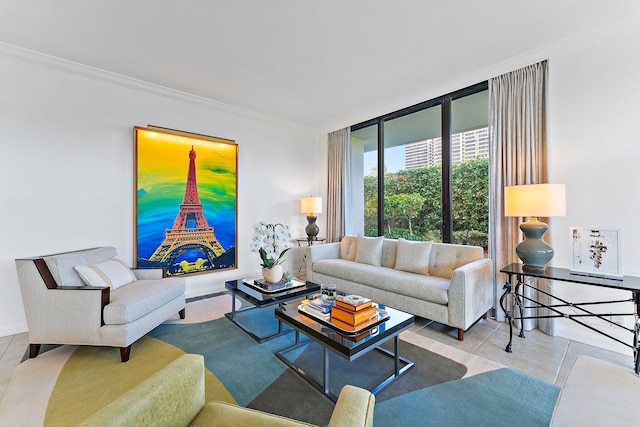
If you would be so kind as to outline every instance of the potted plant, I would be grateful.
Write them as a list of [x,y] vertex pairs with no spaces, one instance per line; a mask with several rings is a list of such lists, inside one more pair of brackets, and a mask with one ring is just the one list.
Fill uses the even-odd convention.
[[287,225],[281,224],[269,224],[260,222],[254,225],[254,230],[250,247],[250,251],[259,253],[261,260],[262,274],[264,279],[268,282],[275,283],[281,280],[283,275],[282,263],[284,255],[292,246],[290,233]]

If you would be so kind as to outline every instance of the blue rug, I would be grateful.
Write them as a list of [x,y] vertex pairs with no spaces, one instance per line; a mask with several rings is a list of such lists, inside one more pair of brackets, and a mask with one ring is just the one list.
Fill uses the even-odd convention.
[[[401,354],[416,363],[416,367],[376,396],[374,420],[376,426],[446,426],[519,425],[533,426],[548,425],[559,393],[558,387],[506,368],[463,379],[466,368],[456,362],[416,346],[401,341]],[[334,404],[288,369],[273,353],[293,343],[293,333],[259,344],[225,318],[197,324],[163,324],[148,334],[187,352],[204,355],[206,367],[221,381],[240,405],[274,413],[318,425],[327,425]],[[332,391],[337,392],[346,382],[365,387],[387,376],[392,364],[388,359],[377,359],[379,352],[372,352],[351,363],[337,356],[330,361]],[[242,313],[237,317],[257,335],[265,335],[278,329],[271,308]],[[314,343],[286,357],[295,360],[313,375],[321,375],[320,347]]]

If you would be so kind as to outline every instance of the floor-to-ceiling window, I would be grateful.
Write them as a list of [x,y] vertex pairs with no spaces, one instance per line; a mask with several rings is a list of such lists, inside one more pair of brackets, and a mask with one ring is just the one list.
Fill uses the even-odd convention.
[[361,207],[362,223],[355,222],[356,230],[370,236],[384,235],[388,237],[415,240],[430,240],[487,246],[488,224],[488,106],[486,82],[352,126],[352,138],[354,169],[354,187],[362,188]]

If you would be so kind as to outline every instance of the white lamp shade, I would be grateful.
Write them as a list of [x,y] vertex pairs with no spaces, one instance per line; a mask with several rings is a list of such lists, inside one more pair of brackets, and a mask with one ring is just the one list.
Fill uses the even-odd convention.
[[566,190],[564,184],[531,184],[529,185],[518,185],[505,187],[505,216],[512,217],[560,217],[566,215]]
[[301,213],[315,214],[322,213],[322,197],[315,197],[309,196],[311,197],[306,197],[301,199]]

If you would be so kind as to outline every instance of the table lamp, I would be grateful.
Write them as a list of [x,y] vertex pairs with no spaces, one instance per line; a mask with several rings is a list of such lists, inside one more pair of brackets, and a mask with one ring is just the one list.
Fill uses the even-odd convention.
[[322,198],[309,196],[301,199],[301,213],[309,214],[307,216],[308,223],[305,229],[307,236],[308,241],[314,240],[318,234],[319,228],[316,224],[317,216],[315,215],[322,212]]
[[529,221],[524,222],[519,226],[526,238],[516,246],[516,254],[523,263],[523,270],[534,271],[544,271],[546,265],[554,255],[553,248],[541,239],[549,228],[547,224],[539,221],[537,217],[566,216],[566,197],[564,184],[531,184],[529,185],[518,185],[505,187],[505,216],[512,217],[530,217]]

